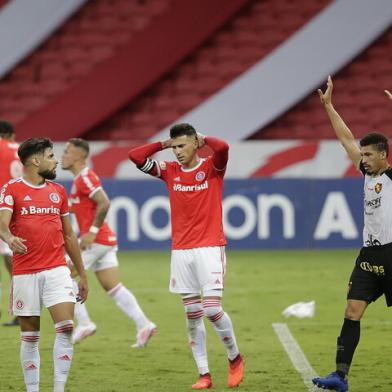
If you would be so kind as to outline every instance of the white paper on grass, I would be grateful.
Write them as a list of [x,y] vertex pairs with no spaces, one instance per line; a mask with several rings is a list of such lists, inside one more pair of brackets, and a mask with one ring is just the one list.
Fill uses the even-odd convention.
[[292,316],[300,318],[309,318],[314,317],[315,311],[315,300],[308,302],[300,302],[293,304],[289,306],[285,309],[283,310],[282,315],[287,318],[288,317]]

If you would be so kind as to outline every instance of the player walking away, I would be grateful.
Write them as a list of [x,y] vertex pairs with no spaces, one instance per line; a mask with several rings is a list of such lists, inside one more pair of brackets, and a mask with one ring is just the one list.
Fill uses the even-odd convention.
[[81,301],[86,301],[88,288],[77,239],[70,222],[66,192],[62,186],[52,181],[56,176],[57,161],[54,156],[51,141],[46,138],[31,138],[22,143],[17,151],[24,168],[24,176],[10,181],[2,189],[0,195],[0,236],[9,246],[13,252],[12,269],[13,280],[11,301],[13,313],[18,316],[21,330],[21,345],[20,356],[27,392],[39,392],[39,380],[40,358],[38,346],[40,335],[40,315],[42,305],[48,308],[55,325],[56,336],[53,349],[54,371],[54,392],[63,392],[70,368],[73,355],[72,337],[74,305],[76,299],[69,270],[65,260],[65,249],[70,256],[80,277],[78,297]]
[[[171,210],[172,240],[170,291],[181,294],[187,318],[187,327],[190,345],[200,376],[192,389],[204,389],[212,387],[212,380],[208,366],[206,346],[206,333],[203,316],[208,317],[227,351],[229,362],[228,386],[237,387],[243,379],[245,361],[238,348],[230,317],[222,308],[223,285],[226,261],[225,252],[225,240],[222,223],[222,200],[223,180],[228,159],[229,144],[221,140],[198,134],[190,124],[178,124],[171,127],[169,140],[148,144],[129,151],[129,157],[142,171],[165,181],[169,194]],[[156,161],[150,158],[152,154],[167,148],[171,148],[179,162]],[[207,144],[213,151],[213,155],[205,159],[198,156],[196,151]]]
[[[8,121],[0,121],[0,188],[12,178],[20,177],[23,171],[21,163],[17,154],[18,145],[15,141],[15,135],[13,126]],[[6,268],[11,277],[11,270],[12,252],[6,243],[0,240],[0,255],[3,255]],[[16,316],[14,319],[9,322],[3,323],[4,326],[18,326],[18,320]],[[1,298],[1,291],[0,293],[0,300]]]
[[332,100],[333,83],[329,76],[326,92],[318,91],[337,137],[345,149],[349,157],[364,175],[364,217],[363,246],[360,251],[350,278],[346,309],[340,335],[337,340],[336,371],[324,377],[317,377],[311,381],[320,388],[343,392],[348,391],[348,375],[353,356],[360,339],[360,321],[368,305],[384,294],[388,306],[392,306],[392,207],[390,201],[392,197],[392,169],[389,165],[388,160],[389,147],[387,138],[379,133],[369,133],[362,138],[358,146],[350,130],[333,107]]
[[[80,247],[85,268],[93,270],[100,284],[123,312],[135,322],[137,330],[136,341],[132,347],[144,347],[157,330],[156,325],[147,318],[138,303],[134,295],[120,282],[119,273],[119,265],[117,257],[117,242],[116,235],[105,221],[106,216],[110,206],[110,202],[97,175],[87,166],[87,160],[89,153],[89,143],[82,139],[75,138],[69,140],[64,151],[62,159],[62,166],[64,170],[70,170],[75,176],[70,195],[70,203],[72,207],[72,212],[75,213],[80,231]],[[73,341],[78,342],[96,332],[96,325],[91,321],[86,308],[85,304],[76,304],[75,314],[78,325],[74,332]]]

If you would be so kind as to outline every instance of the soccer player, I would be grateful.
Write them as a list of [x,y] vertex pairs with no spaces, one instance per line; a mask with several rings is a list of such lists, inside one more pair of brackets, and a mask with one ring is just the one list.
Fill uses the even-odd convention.
[[40,358],[38,346],[40,335],[40,317],[42,305],[48,308],[55,325],[56,336],[53,349],[54,373],[54,392],[63,392],[73,357],[73,347],[71,339],[73,328],[73,316],[76,299],[69,270],[65,260],[65,249],[70,256],[80,276],[78,298],[82,301],[86,301],[88,290],[87,281],[76,236],[73,231],[69,217],[66,191],[62,186],[52,181],[56,176],[57,161],[54,156],[51,141],[46,138],[32,138],[23,142],[18,149],[18,155],[24,167],[24,176],[7,182],[2,189],[0,195],[0,236],[9,246],[13,252],[12,269],[13,280],[11,301],[13,313],[18,316],[21,330],[21,345],[20,356],[27,392],[39,392],[39,380]]
[[390,200],[392,196],[392,169],[388,162],[389,147],[387,138],[379,133],[369,133],[361,139],[358,146],[352,133],[335,109],[332,103],[333,84],[330,76],[327,82],[327,88],[325,92],[318,90],[321,101],[328,115],[337,137],[345,149],[349,157],[362,173],[364,177],[364,218],[363,245],[356,260],[354,268],[349,281],[346,309],[340,335],[337,340],[336,370],[325,377],[317,377],[311,381],[320,388],[343,392],[348,391],[348,374],[353,357],[360,338],[360,321],[368,305],[384,294],[388,306],[392,306],[392,210]]
[[[21,176],[23,171],[21,163],[17,154],[18,145],[15,141],[15,135],[13,126],[8,121],[0,121],[0,188],[11,179]],[[12,252],[6,243],[0,240],[0,255],[3,255],[6,268],[11,276],[11,270]],[[18,326],[18,320],[16,316],[14,319],[9,322],[3,323],[4,326]]]
[[[170,139],[145,145],[129,151],[129,157],[141,171],[161,179],[166,183],[170,199],[172,231],[172,243],[170,291],[181,295],[186,314],[188,335],[194,359],[199,370],[199,378],[192,389],[207,389],[213,385],[208,364],[206,346],[206,333],[203,318],[205,315],[211,322],[226,349],[229,362],[228,387],[236,387],[242,382],[244,371],[244,358],[239,352],[230,316],[222,309],[222,300],[226,260],[225,253],[226,240],[224,236],[222,222],[222,200],[223,180],[228,159],[229,145],[222,140],[197,133],[190,124],[175,124],[170,130]],[[153,154],[167,148],[171,148],[179,162],[157,161],[149,157]],[[212,149],[214,155],[201,159],[197,150],[206,144]]]
[[[89,153],[89,145],[87,141],[78,138],[74,138],[69,140],[63,153],[62,162],[62,169],[71,171],[75,177],[72,187],[70,197],[71,211],[75,214],[80,231],[80,247],[85,268],[93,270],[100,284],[123,312],[135,322],[137,330],[136,343],[132,346],[137,348],[144,347],[157,330],[156,325],[147,318],[138,303],[135,297],[121,282],[119,276],[119,265],[117,257],[117,241],[116,236],[105,220],[110,204],[108,197],[97,175],[87,165],[87,160]],[[84,304],[76,304],[75,314],[78,324],[73,337],[75,343],[96,332],[96,325],[91,321],[86,308]]]

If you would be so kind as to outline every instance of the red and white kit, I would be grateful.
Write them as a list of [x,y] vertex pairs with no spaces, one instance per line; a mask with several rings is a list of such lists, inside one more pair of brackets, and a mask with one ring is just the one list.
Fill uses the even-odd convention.
[[12,212],[12,217],[10,223],[10,230],[13,235],[24,239],[28,252],[24,254],[14,254],[12,263],[13,285],[13,309],[15,315],[39,315],[40,306],[44,305],[48,307],[61,302],[75,302],[69,271],[66,267],[64,241],[61,217],[68,215],[68,201],[64,187],[52,181],[47,181],[39,186],[35,186],[20,178],[9,181],[2,189],[0,195],[0,210],[8,210]]
[[205,142],[214,151],[214,155],[206,158],[201,158],[195,167],[187,169],[177,162],[155,161],[148,157],[161,150],[162,146],[160,142],[149,144],[130,151],[129,155],[131,160],[137,164],[139,169],[151,175],[161,178],[166,184],[169,194],[171,210],[172,238],[172,246],[170,291],[180,293],[194,293],[202,290],[217,289],[222,289],[226,260],[224,250],[226,243],[222,221],[222,204],[223,178],[226,170],[228,145],[224,141],[210,137],[206,137]]
[[[14,142],[0,138],[0,188],[11,179],[16,178],[21,176],[23,172],[23,167],[19,159],[17,152],[19,145]],[[12,252],[7,244],[0,239],[0,255],[7,255],[11,256]]]
[[[71,211],[75,213],[81,235],[87,233],[95,220],[97,205],[92,198],[97,191],[102,190],[102,185],[100,179],[90,168],[86,167],[75,177],[71,190],[70,199]],[[116,255],[117,247],[117,240],[116,235],[105,221],[96,235],[95,240],[90,249],[84,250],[82,256],[85,269],[91,269],[96,271],[118,266],[118,260]]]

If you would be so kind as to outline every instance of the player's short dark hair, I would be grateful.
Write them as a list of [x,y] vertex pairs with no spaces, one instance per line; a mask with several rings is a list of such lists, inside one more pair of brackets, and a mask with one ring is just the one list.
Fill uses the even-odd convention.
[[380,152],[385,151],[387,157],[389,154],[389,148],[388,139],[384,134],[376,132],[371,132],[364,136],[360,141],[360,145],[361,147],[365,146],[372,145]]
[[0,120],[0,137],[9,137],[13,135],[14,133],[14,128],[12,124],[7,121],[3,120]]
[[83,149],[88,157],[90,150],[89,143],[85,140],[81,138],[72,138],[68,140],[69,143],[76,147]]
[[193,136],[197,139],[197,133],[193,126],[187,123],[181,123],[173,125],[170,129],[170,138],[175,138],[181,136]]
[[18,155],[22,163],[24,165],[28,158],[35,154],[43,154],[47,148],[53,148],[53,142],[48,138],[29,138],[20,145],[18,149]]

